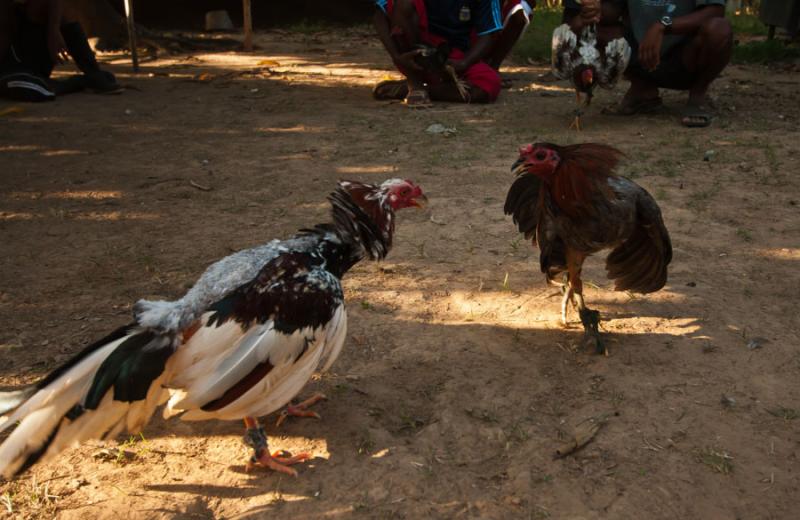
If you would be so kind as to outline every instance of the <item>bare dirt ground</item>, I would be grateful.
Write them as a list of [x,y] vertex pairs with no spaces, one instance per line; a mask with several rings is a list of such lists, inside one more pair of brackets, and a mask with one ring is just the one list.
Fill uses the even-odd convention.
[[[331,397],[317,408],[323,420],[293,420],[279,430],[266,418],[273,448],[314,454],[296,480],[268,472],[245,473],[246,450],[240,423],[186,423],[156,418],[139,437],[125,443],[126,456],[109,456],[98,442],[75,449],[0,488],[0,510],[10,518],[256,518],[795,519],[800,491],[800,321],[796,312],[800,258],[800,195],[798,134],[800,74],[785,69],[732,66],[713,89],[720,116],[707,131],[681,128],[674,113],[628,119],[602,116],[598,109],[621,98],[623,88],[599,94],[580,135],[567,130],[574,99],[567,85],[542,82],[543,66],[509,66],[514,85],[492,106],[439,105],[425,112],[371,100],[369,87],[392,71],[378,44],[365,29],[339,34],[261,33],[256,55],[229,53],[182,55],[145,63],[145,74],[132,77],[124,60],[107,58],[123,82],[137,88],[115,98],[78,94],[0,118],[0,350],[0,385],[32,383],[90,341],[129,320],[131,304],[140,297],[177,297],[214,259],[327,219],[326,195],[340,177],[379,181],[394,175],[416,179],[431,197],[430,211],[400,214],[395,248],[386,262],[360,264],[345,280],[351,318],[347,347],[332,371],[307,387]],[[518,145],[539,138],[559,143],[597,141],[615,144],[629,156],[622,171],[650,190],[661,205],[676,248],[668,286],[654,295],[639,297],[611,291],[600,257],[588,261],[588,302],[602,311],[610,357],[581,351],[579,323],[565,330],[558,322],[559,298],[538,272],[538,256],[501,211]],[[554,460],[555,450],[590,419],[604,424],[589,445],[569,456]],[[451,137],[424,132],[433,122],[457,129]],[[684,98],[671,92],[666,102],[676,109]]]

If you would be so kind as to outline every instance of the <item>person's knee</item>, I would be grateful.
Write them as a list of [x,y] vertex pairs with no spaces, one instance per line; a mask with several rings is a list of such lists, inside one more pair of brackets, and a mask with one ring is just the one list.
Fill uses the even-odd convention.
[[719,48],[726,48],[732,46],[733,42],[733,31],[731,23],[727,18],[721,17],[715,17],[706,21],[701,28],[701,35],[707,44]]

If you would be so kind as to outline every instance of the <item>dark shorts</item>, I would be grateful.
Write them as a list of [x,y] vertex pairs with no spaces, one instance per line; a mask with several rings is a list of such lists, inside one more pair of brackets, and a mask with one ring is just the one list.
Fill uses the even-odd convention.
[[683,55],[685,47],[690,43],[691,39],[687,38],[675,45],[662,56],[659,65],[654,72],[643,69],[638,59],[639,45],[630,30],[625,36],[631,48],[631,60],[625,73],[645,80],[661,88],[677,90],[688,90],[696,81],[696,74],[687,70],[683,62]]
[[[484,91],[488,94],[490,101],[495,101],[499,94],[501,89],[501,79],[499,73],[485,62],[478,62],[469,67],[463,74],[463,79],[468,83]],[[422,41],[430,45],[436,46],[445,41],[446,39],[429,31],[427,15],[425,8],[424,0],[414,0],[415,5],[419,19],[420,33]],[[457,60],[464,58],[464,52],[457,48],[453,48],[450,55],[450,59]],[[387,1],[387,12],[390,16],[393,9],[393,0]],[[428,79],[432,82],[440,81],[440,78],[433,77]]]

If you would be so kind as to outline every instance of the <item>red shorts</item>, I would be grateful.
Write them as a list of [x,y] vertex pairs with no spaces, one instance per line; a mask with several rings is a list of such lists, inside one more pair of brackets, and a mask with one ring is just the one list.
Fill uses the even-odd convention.
[[[501,91],[501,79],[499,73],[485,62],[478,62],[469,67],[462,76],[466,82],[486,92],[490,101],[495,101]],[[444,42],[445,38],[429,32],[427,14],[424,0],[414,0],[415,7],[419,18],[420,37],[423,42],[429,45],[436,46]],[[449,56],[450,60],[459,60],[464,58],[464,51],[453,47]],[[394,0],[388,0],[386,6],[387,14],[391,16]],[[442,80],[439,78],[427,78],[434,83]]]

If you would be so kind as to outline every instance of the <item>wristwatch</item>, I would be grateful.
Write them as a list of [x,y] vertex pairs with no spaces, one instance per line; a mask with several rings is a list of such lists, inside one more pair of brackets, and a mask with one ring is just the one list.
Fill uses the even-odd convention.
[[664,26],[665,32],[665,33],[669,33],[671,29],[672,25],[672,20],[671,16],[667,15],[665,15],[658,21]]

